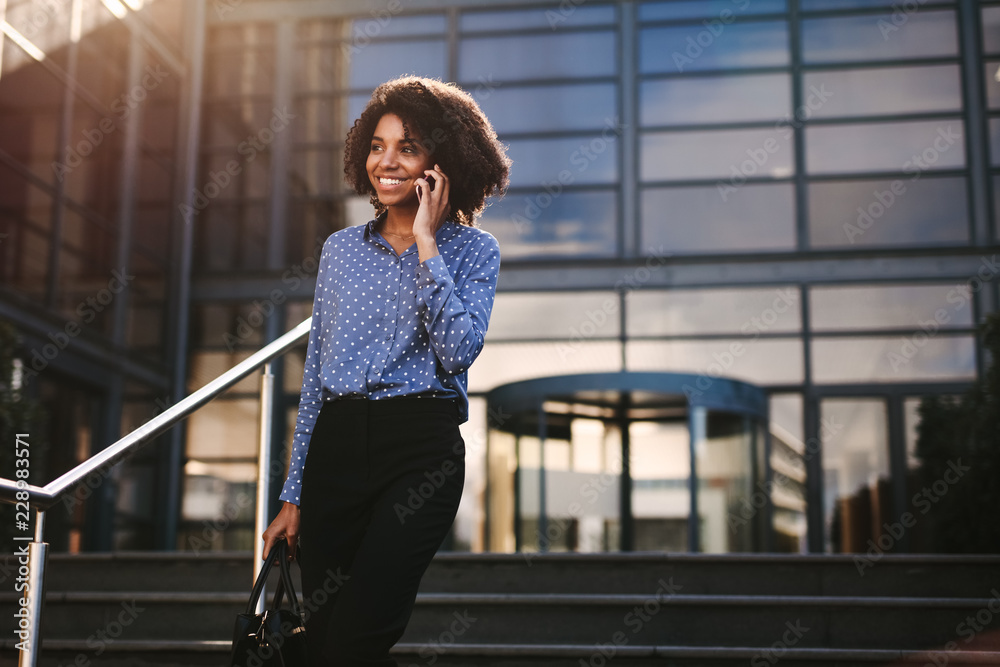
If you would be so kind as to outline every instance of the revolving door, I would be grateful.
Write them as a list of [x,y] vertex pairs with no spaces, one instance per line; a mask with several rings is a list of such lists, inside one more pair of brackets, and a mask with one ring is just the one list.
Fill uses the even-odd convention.
[[727,378],[651,372],[618,372],[545,377],[498,386],[487,395],[488,415],[485,541],[488,551],[694,551],[715,553],[769,551],[771,513],[767,400],[764,391],[754,386]]

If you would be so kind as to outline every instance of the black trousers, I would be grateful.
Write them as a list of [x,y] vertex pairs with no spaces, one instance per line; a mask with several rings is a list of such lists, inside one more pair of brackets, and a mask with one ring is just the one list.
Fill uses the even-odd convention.
[[465,481],[465,445],[458,427],[458,405],[449,398],[406,396],[383,399],[338,399],[324,404],[315,425],[306,457],[300,501],[300,562],[307,613],[306,628],[310,667],[395,667],[399,664],[387,653],[403,634],[410,619],[420,580],[454,522]]

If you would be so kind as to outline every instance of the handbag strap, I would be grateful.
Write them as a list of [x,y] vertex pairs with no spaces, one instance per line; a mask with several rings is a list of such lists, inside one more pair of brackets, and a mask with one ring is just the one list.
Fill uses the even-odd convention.
[[287,594],[293,612],[297,615],[301,615],[300,608],[293,584],[287,556],[287,542],[281,538],[272,548],[256,579],[247,607],[246,614],[254,614],[259,599],[263,591],[263,588],[274,562],[278,561],[281,575],[272,600],[272,610],[280,608],[282,597]]

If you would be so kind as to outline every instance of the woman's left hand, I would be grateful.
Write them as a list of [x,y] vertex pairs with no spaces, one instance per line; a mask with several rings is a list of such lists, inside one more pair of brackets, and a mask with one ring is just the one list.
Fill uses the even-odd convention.
[[447,177],[441,170],[439,165],[435,164],[433,169],[425,170],[425,175],[430,175],[436,182],[432,191],[426,178],[418,178],[415,182],[419,204],[412,230],[415,238],[435,238],[437,231],[446,219],[450,211],[449,196],[450,185]]

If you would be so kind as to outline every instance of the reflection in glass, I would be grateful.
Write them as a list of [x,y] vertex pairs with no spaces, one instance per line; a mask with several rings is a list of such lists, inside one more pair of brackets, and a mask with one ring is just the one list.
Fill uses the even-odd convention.
[[829,383],[931,381],[961,381],[972,380],[976,374],[974,339],[970,336],[937,334],[927,335],[914,323],[915,332],[907,336],[882,337],[830,338],[815,337],[812,344],[813,377],[817,383]]
[[991,164],[994,166],[1000,166],[1000,118],[991,118],[989,122],[990,136],[990,148]]
[[481,219],[482,228],[489,230],[500,242],[505,260],[548,257],[607,257],[616,255],[616,231],[617,225],[616,196],[613,191],[572,191],[553,196],[542,186],[536,191],[509,192],[502,199],[491,204],[484,212]]
[[869,68],[843,70],[826,70],[807,72],[804,77],[805,95],[816,93],[816,104],[810,108],[809,116],[815,118],[828,118],[887,114],[950,111],[959,111],[962,106],[961,77],[958,65],[933,65],[918,67]]
[[200,211],[198,231],[195,240],[195,265],[197,273],[225,272],[242,270],[247,271],[259,271],[259,267],[266,263],[265,255],[267,222],[267,213],[264,203],[233,204],[217,202]]
[[769,288],[630,290],[626,296],[627,329],[629,336],[670,336],[705,334],[733,334],[752,337],[762,332],[798,332],[801,328],[799,289],[793,286],[780,286]]
[[[749,418],[741,415],[693,408],[696,432],[695,439],[696,468],[698,479],[698,494],[697,498],[700,527],[700,551],[707,553],[747,552],[756,550],[757,529],[763,517],[754,505],[754,492],[757,481],[763,486],[764,472],[757,467],[756,454],[758,448],[763,447]],[[700,418],[705,420],[702,433],[697,422]]]
[[499,134],[526,132],[596,129],[601,129],[610,124],[613,128],[616,115],[616,86],[612,84],[553,85],[524,87],[502,86],[491,90],[481,84],[468,90],[476,99]]
[[967,242],[969,236],[966,179],[962,177],[924,177],[914,182],[912,176],[905,179],[828,182],[813,182],[809,187],[810,244],[814,247],[827,247],[954,244]]
[[[7,236],[0,245],[0,283],[39,303],[44,301],[46,276],[49,269],[48,253],[51,241],[50,224],[53,202],[48,192],[31,183],[4,163],[0,163],[0,180],[4,185],[0,190],[0,227]],[[112,245],[106,251],[112,251]]]
[[806,128],[806,160],[809,173],[830,174],[863,171],[899,171],[912,176],[930,169],[960,168],[965,166],[964,129],[962,120],[949,120],[919,121],[814,126]]
[[869,540],[877,539],[884,523],[895,520],[895,513],[891,504],[892,495],[888,451],[888,421],[885,401],[880,399],[823,399],[820,405],[821,421],[837,426],[822,430],[823,493],[826,550],[835,553],[854,553],[867,551]]
[[993,110],[1000,109],[1000,61],[994,60],[990,61],[986,61],[983,66],[984,80],[984,89],[986,92],[988,108]]
[[[688,550],[688,523],[690,512],[690,441],[687,424],[683,422],[636,421],[629,424],[630,471],[632,479],[632,507],[635,551],[654,550],[676,552]],[[710,515],[707,520],[714,522],[725,517]],[[702,508],[703,515],[712,513],[712,509]]]
[[983,37],[983,49],[984,53],[1000,53],[1000,6],[983,6],[981,10]]
[[572,339],[617,337],[619,333],[619,297],[614,291],[560,292],[533,291],[529,293],[501,292],[496,296],[487,334],[488,341],[530,339]]
[[309,92],[323,93],[327,95],[331,95],[347,87],[347,73],[343,66],[344,58],[340,49],[333,48],[327,43],[322,43],[318,45],[305,45],[300,47],[296,55],[297,68],[294,74],[294,88],[296,93]]
[[807,448],[804,441],[803,420],[803,402],[801,394],[771,394],[769,398],[771,447],[769,463],[772,471],[770,497],[773,504],[772,532],[775,552],[805,553],[807,549],[806,488],[807,484],[806,461],[818,447]]
[[766,74],[764,75],[691,77],[651,80],[640,82],[640,122],[643,126],[745,121],[776,121],[790,114],[790,77],[786,74]]
[[724,31],[717,36],[706,26],[701,23],[682,26],[647,28],[640,30],[639,67],[641,73],[672,73],[705,70],[788,65],[789,58],[787,21],[759,21],[723,25]]
[[992,179],[993,211],[993,224],[994,236],[996,239],[1000,239],[1000,175],[994,175]]
[[721,21],[731,22],[731,17],[756,14],[782,13],[787,10],[787,0],[756,0],[752,2],[727,0],[682,0],[665,2],[644,2],[639,5],[638,16],[641,21],[667,20],[691,18],[716,18]]
[[480,355],[469,371],[469,392],[487,391],[500,384],[542,376],[575,373],[614,371],[621,370],[621,343],[617,341],[591,341],[587,339],[570,338],[568,334],[565,339],[535,343],[511,343],[494,341],[484,347]]
[[628,370],[651,371],[687,372],[710,377],[719,375],[757,384],[794,384],[803,382],[803,352],[801,340],[797,338],[785,339],[761,339],[754,340],[750,337],[729,339],[688,341],[684,340],[632,340],[626,343],[626,361]]
[[888,7],[899,2],[896,0],[800,0],[800,8],[805,11],[846,9],[851,8]]
[[[343,150],[322,150],[298,150],[293,152],[289,174],[290,185],[295,195],[322,196],[332,196],[343,190],[340,182],[343,172]],[[296,224],[289,220],[287,224]]]
[[724,179],[719,185],[739,186],[747,178],[787,178],[793,174],[793,141],[789,131],[771,127],[747,129],[680,132],[646,132],[640,139],[640,176],[643,181],[700,179]]
[[613,6],[580,6],[580,4],[566,4],[558,8],[531,10],[503,11],[465,11],[460,18],[460,30],[468,31],[519,30],[523,29],[544,28],[553,30],[571,27],[613,23],[615,19]]
[[551,190],[570,184],[611,183],[617,181],[617,136],[610,128],[607,132],[593,136],[545,139],[515,140],[508,142],[508,155],[516,166],[510,173],[511,187],[528,186],[545,193],[547,184]]
[[932,323],[941,328],[972,326],[972,310],[966,291],[948,283],[947,285],[912,285],[829,287],[810,287],[811,326],[814,331],[833,331],[857,329],[910,328],[926,323],[929,329]]
[[957,31],[954,11],[922,11],[908,15],[906,23],[901,27],[895,25],[885,14],[868,14],[852,16],[806,19],[802,21],[803,59],[805,63],[844,62],[928,57],[957,56]]
[[561,77],[585,77],[610,76],[616,73],[615,40],[614,32],[563,33],[463,39],[460,43],[459,68],[459,80],[467,82],[528,80]]
[[410,74],[445,79],[447,44],[442,40],[427,40],[421,41],[387,42],[353,52],[350,65],[350,88],[372,89],[383,82],[404,74]]
[[671,253],[748,252],[754,250],[791,250],[795,249],[794,194],[791,183],[745,185],[731,192],[724,186],[644,189],[641,196],[642,240],[644,246]]
[[394,36],[417,35],[443,33],[447,30],[447,20],[443,14],[424,14],[397,16],[391,16],[373,11],[372,16],[352,21],[350,33],[354,45],[360,48],[368,43],[368,39]]
[[275,56],[272,47],[216,52],[206,59],[206,79],[205,92],[208,99],[224,99],[257,95],[270,95],[274,89],[275,65]]

